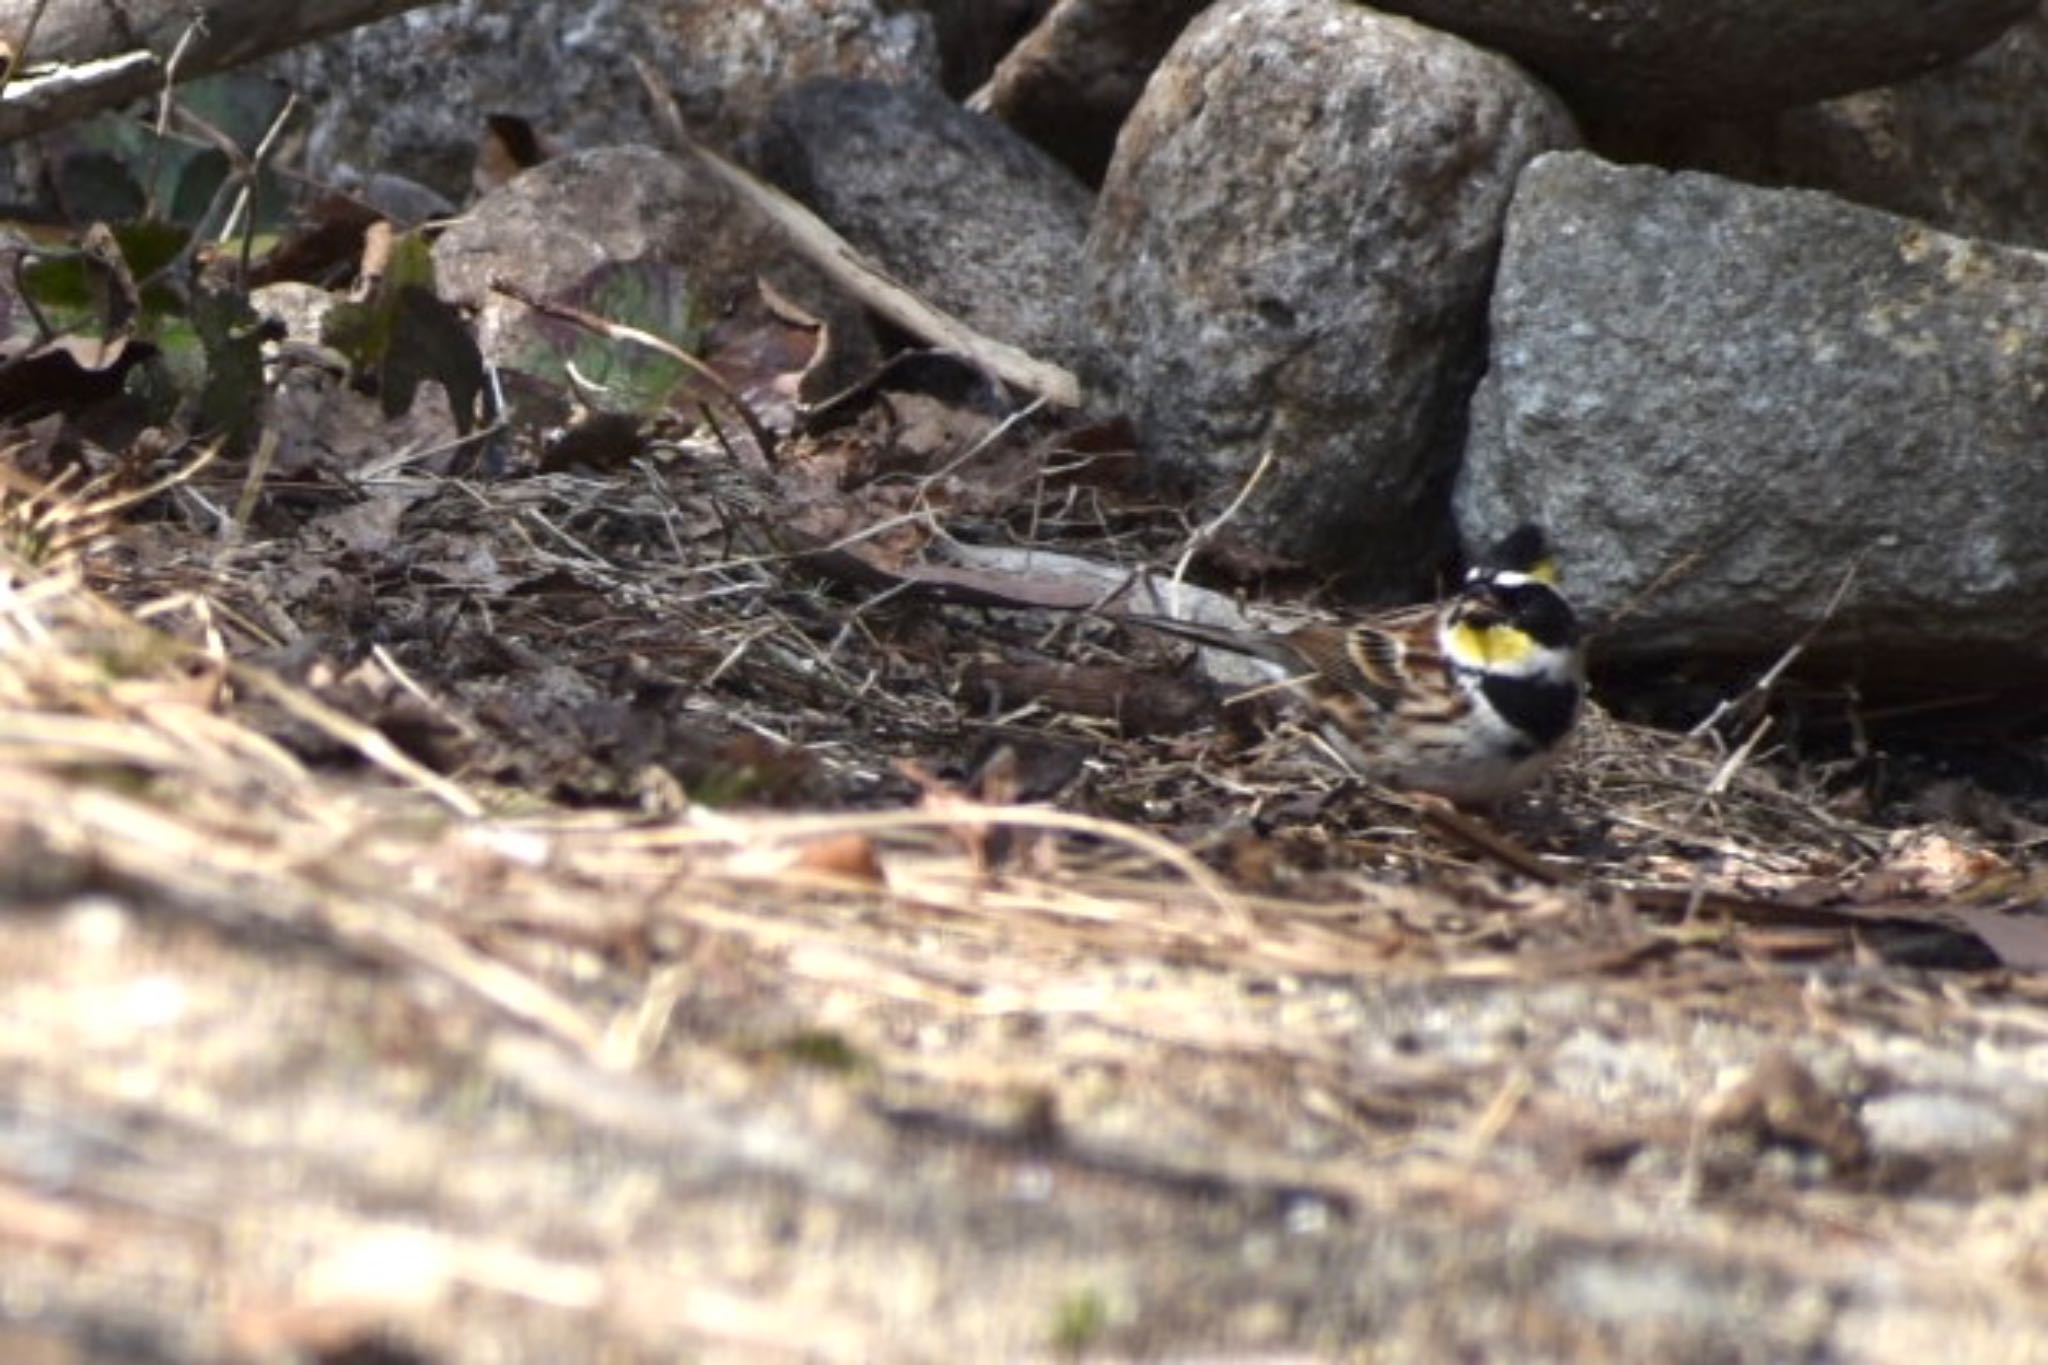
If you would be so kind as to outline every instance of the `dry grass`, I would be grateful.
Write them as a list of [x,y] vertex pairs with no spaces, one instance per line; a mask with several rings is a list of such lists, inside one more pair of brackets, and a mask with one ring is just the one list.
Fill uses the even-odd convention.
[[[550,589],[476,603],[427,579],[365,589],[384,620],[415,609],[427,629],[393,635],[348,673],[291,651],[333,636],[318,590],[292,586],[304,542],[218,543],[108,524],[87,554],[7,567],[0,617],[0,801],[10,902],[56,914],[16,920],[0,949],[22,987],[0,1026],[0,1068],[51,1113],[128,1132],[148,1180],[92,1156],[54,1186],[13,1156],[0,1163],[0,1231],[68,1323],[124,1311],[176,1349],[264,1358],[393,1336],[454,1357],[577,1358],[594,1322],[617,1350],[657,1358],[678,1339],[720,1358],[988,1358],[1104,1340],[1136,1354],[1203,1341],[1317,1353],[1376,1334],[1424,1350],[1503,1339],[1388,1289],[1407,1273],[1362,1249],[1386,1228],[1485,1301],[1536,1311],[1498,1276],[1503,1239],[1651,1246],[1590,1174],[1611,1150],[1663,1153],[1617,1193],[1655,1203],[1701,1173],[1699,1100],[1763,1040],[1815,1035],[1851,1053],[1924,1030],[2035,1039],[2030,987],[2007,980],[1801,982],[1810,971],[1879,960],[1902,897],[1858,895],[1893,846],[1752,761],[1596,716],[1555,788],[1478,826],[1342,782],[1295,745],[1245,751],[1206,733],[1151,740],[1031,704],[980,727],[947,688],[946,653],[1047,646],[1122,668],[1156,663],[1099,624],[954,610],[906,615],[828,595],[755,532],[749,493],[672,470],[623,483],[557,475],[492,486],[415,482],[404,559]],[[508,712],[507,696],[576,692],[610,666],[633,686],[688,677],[663,706],[679,730],[634,752],[621,722],[548,747],[562,711]],[[1626,1020],[1659,1059],[1612,1110],[1564,1080],[1586,1019]],[[1786,1285],[1815,1274],[1710,1202],[1666,1248]],[[1057,802],[1023,802],[999,763],[931,772],[988,737],[1088,754]],[[1953,1225],[1904,1232],[1881,1191],[1845,1174],[1825,1218],[1933,1248]],[[752,781],[795,809],[693,802],[688,792],[737,768],[731,736],[772,739]],[[2033,1313],[2015,1270],[1967,1292],[1946,1279],[1915,1300],[2017,1324]],[[1318,1232],[1247,1274],[1239,1238]],[[587,799],[593,743],[625,774],[601,801]],[[1602,1339],[1597,1323],[1544,1319],[1561,1352]],[[64,943],[98,942],[114,904],[120,945],[68,965]],[[1849,1299],[1868,1260],[1821,1276]],[[1788,1204],[1801,1246],[1826,1220]],[[1710,1027],[1747,1042],[1681,1044]]]

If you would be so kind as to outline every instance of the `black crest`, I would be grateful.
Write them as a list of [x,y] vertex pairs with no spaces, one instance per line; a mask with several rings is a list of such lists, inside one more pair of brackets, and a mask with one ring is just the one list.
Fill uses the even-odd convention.
[[1518,571],[1542,577],[1554,572],[1551,552],[1544,530],[1534,522],[1523,522],[1497,541],[1478,561],[1479,568]]

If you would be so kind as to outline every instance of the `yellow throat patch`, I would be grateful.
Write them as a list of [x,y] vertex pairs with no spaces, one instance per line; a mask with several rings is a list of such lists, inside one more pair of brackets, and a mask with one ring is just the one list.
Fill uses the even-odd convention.
[[1498,622],[1483,626],[1461,621],[1449,628],[1446,644],[1453,663],[1466,667],[1483,668],[1510,667],[1526,659],[1535,649],[1535,642],[1528,633],[1508,623]]

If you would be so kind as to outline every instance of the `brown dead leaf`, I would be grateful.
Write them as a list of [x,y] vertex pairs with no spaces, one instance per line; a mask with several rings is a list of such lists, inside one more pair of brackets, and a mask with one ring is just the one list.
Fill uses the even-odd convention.
[[752,407],[766,426],[782,435],[795,428],[799,403],[816,396],[808,391],[807,382],[826,365],[832,342],[828,325],[798,308],[762,281],[757,296],[714,324],[702,344],[703,361]]
[[879,856],[872,839],[864,835],[850,834],[811,841],[798,848],[791,866],[798,869],[875,887],[886,886],[886,880]]
[[377,212],[356,198],[332,191],[301,210],[288,235],[251,270],[251,288],[287,281],[321,284],[333,281],[354,267],[362,252],[365,233],[380,219]]
[[993,826],[979,814],[985,807],[985,803],[911,759],[897,761],[896,770],[920,788],[919,808],[948,818],[947,833],[961,848],[972,864],[979,879],[986,879],[992,872],[999,852],[992,847]]
[[878,473],[925,473],[937,468],[985,438],[996,424],[989,416],[929,395],[914,393],[891,393],[884,398],[895,420],[895,430]]
[[397,541],[400,521],[416,497],[391,495],[375,497],[317,518],[310,529],[342,552],[369,558],[379,557],[391,550]]
[[648,449],[648,424],[635,414],[585,411],[565,426],[550,435],[541,453],[540,468],[544,473],[581,469],[598,472],[623,470]]
[[555,155],[554,149],[524,117],[507,113],[491,113],[486,116],[484,136],[480,139],[472,176],[473,187],[480,196],[502,185],[524,170],[540,164]]
[[1703,1132],[1743,1134],[1761,1145],[1786,1144],[1807,1147],[1824,1154],[1841,1172],[1864,1166],[1870,1155],[1869,1138],[1857,1116],[1842,1100],[1828,1091],[1806,1066],[1781,1048],[1766,1053],[1747,1077],[1708,1100],[1699,1115]]
[[1888,897],[1956,898],[1990,878],[2012,875],[2012,864],[1988,850],[1971,846],[1936,828],[1900,829],[1889,837],[1884,863],[1862,886],[1866,894]]
[[54,412],[74,412],[101,401],[119,397],[127,370],[155,353],[155,347],[123,337],[105,338],[68,334],[14,357],[0,356],[0,417],[41,416]]
[[737,877],[770,881],[796,873],[807,873],[864,886],[886,888],[887,877],[872,839],[863,834],[847,834],[794,842],[770,842],[747,845],[735,851],[723,864],[724,873]]

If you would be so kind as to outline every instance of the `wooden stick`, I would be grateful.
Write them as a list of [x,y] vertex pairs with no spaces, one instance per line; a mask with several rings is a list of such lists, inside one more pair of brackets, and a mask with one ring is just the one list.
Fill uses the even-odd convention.
[[1005,382],[1069,410],[1081,406],[1080,381],[1070,370],[1035,358],[1019,348],[980,333],[922,299],[884,273],[802,204],[733,164],[689,135],[671,94],[651,66],[636,55],[633,60],[667,137],[776,225],[787,235],[793,247],[860,303],[920,339],[973,360]]

